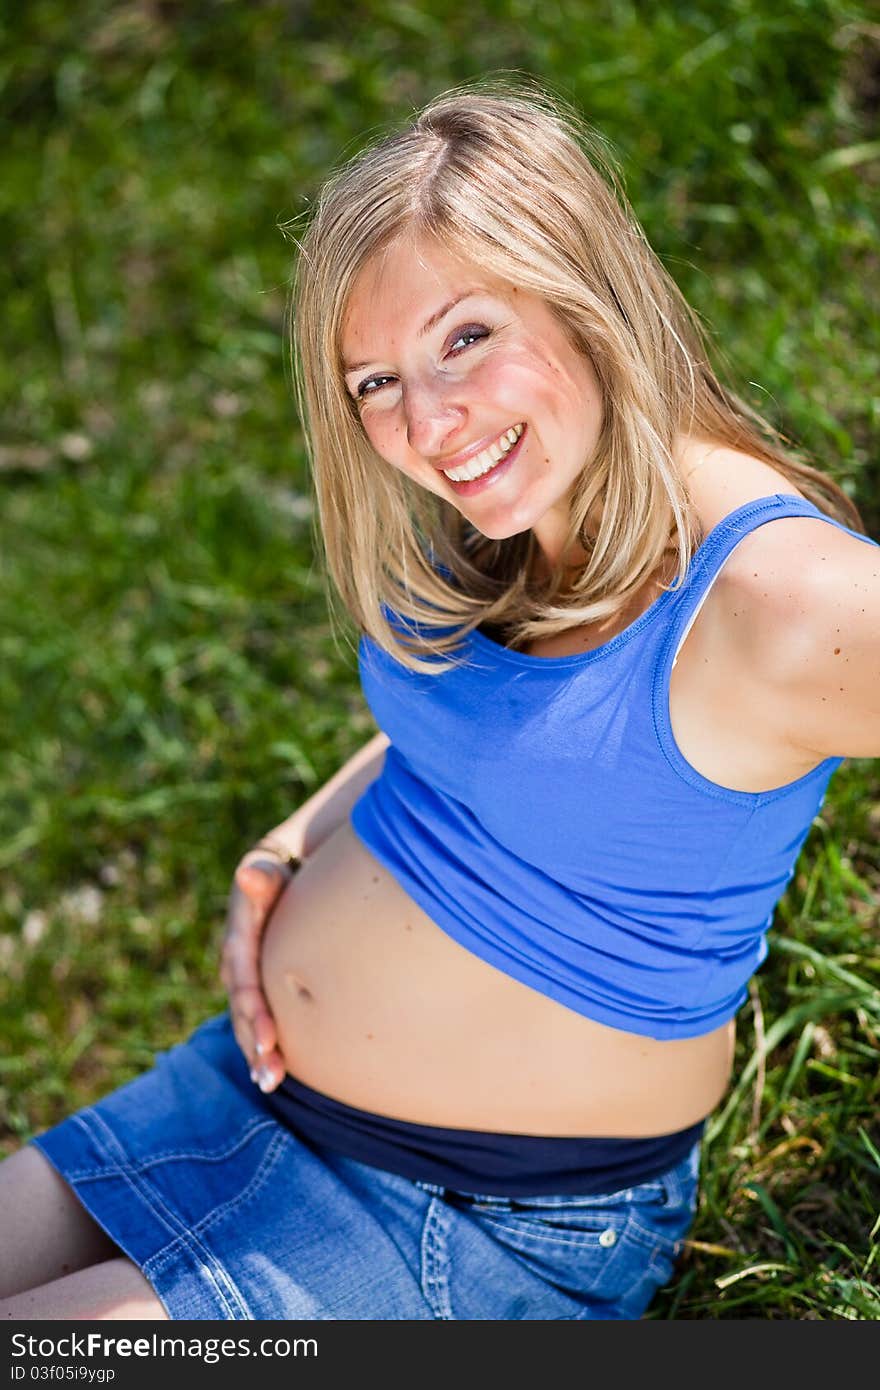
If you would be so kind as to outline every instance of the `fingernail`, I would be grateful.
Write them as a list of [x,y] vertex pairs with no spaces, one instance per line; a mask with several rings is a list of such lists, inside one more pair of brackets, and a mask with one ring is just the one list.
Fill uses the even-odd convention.
[[271,1071],[266,1067],[261,1067],[257,1069],[257,1076],[258,1084],[262,1092],[269,1092],[273,1087],[273,1079]]
[[252,1067],[250,1070],[250,1077],[251,1081],[255,1084],[259,1084],[259,1077],[257,1069]]
[[258,1057],[264,1056],[265,1051],[265,1046],[260,1042],[255,1042],[255,1051]]

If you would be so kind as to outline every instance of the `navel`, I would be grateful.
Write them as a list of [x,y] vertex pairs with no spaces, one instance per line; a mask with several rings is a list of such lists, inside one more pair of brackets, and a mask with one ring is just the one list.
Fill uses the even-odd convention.
[[295,991],[298,999],[304,1002],[313,1002],[313,996],[310,990],[293,971],[285,971],[284,976],[285,982],[291,989]]

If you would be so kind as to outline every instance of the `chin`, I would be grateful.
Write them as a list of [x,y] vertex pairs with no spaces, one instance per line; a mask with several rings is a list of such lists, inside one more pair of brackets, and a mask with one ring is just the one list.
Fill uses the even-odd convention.
[[[532,508],[525,509],[521,512],[510,507],[504,516],[498,518],[494,523],[490,522],[485,523],[486,527],[484,534],[496,540],[510,539],[533,529],[541,519],[541,513]],[[483,531],[483,526],[478,522],[474,521],[474,525]]]
[[481,525],[471,519],[467,518],[476,530],[488,540],[499,541],[510,539],[529,530],[528,526],[515,527],[507,526],[496,527]]

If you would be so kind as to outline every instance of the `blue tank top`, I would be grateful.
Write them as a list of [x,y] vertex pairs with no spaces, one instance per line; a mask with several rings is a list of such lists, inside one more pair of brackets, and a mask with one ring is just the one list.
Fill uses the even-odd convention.
[[767,955],[766,932],[840,757],[829,757],[801,778],[778,788],[756,793],[727,789],[696,772],[676,746],[669,718],[669,679],[679,648],[724,561],[743,537],[772,519],[802,516],[821,519],[867,541],[802,498],[778,494],[742,505],[715,527],[696,550],[682,586],[664,592],[633,624],[595,650],[561,657],[536,657],[505,648],[476,631],[466,641],[467,664],[436,675],[411,672],[365,636],[358,650],[362,687],[376,722],[390,739],[382,773],[362,794],[352,811],[352,825],[364,844],[435,923],[463,947],[513,978],[594,1021],[657,1039],[687,1038],[709,1032],[732,1018],[746,996],[746,982]]

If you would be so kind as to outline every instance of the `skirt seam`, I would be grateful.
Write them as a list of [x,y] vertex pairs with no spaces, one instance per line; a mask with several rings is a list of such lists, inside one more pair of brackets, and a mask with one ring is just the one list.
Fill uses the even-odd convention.
[[[173,1241],[181,1240],[215,1289],[218,1301],[227,1319],[235,1319],[236,1305],[246,1320],[251,1318],[249,1309],[224,1268],[198,1238],[187,1244],[188,1233],[182,1221],[150,1188],[131,1162],[125,1149],[112,1130],[95,1110],[90,1110],[77,1117],[88,1131],[90,1120],[100,1133],[92,1132],[91,1137],[99,1147],[104,1147],[109,1159],[115,1163],[118,1175],[122,1177],[151,1211],[160,1224],[170,1232]],[[144,1272],[153,1267],[153,1260],[147,1260],[144,1265]],[[119,1154],[125,1162],[120,1162]]]
[[226,1147],[208,1151],[183,1149],[169,1150],[151,1155],[141,1163],[137,1164],[138,1171],[146,1172],[153,1167],[173,1161],[188,1160],[212,1163],[220,1163],[232,1157],[263,1129],[278,1128],[277,1121],[268,1117],[254,1120],[243,1132],[239,1140]]
[[179,1246],[185,1243],[186,1235],[191,1234],[195,1237],[199,1237],[213,1226],[225,1218],[247,1200],[251,1199],[256,1191],[266,1183],[282,1151],[287,1145],[287,1136],[281,1131],[271,1142],[253,1177],[246,1187],[234,1197],[214,1208],[190,1228],[186,1229],[183,1235],[179,1235],[152,1258],[151,1267],[158,1270],[177,1255]]
[[455,1320],[451,1305],[449,1281],[449,1256],[447,1239],[451,1215],[441,1197],[433,1197],[429,1206],[424,1222],[421,1245],[423,1294],[437,1319],[446,1320]]
[[[270,1117],[259,1117],[251,1122],[237,1141],[229,1146],[208,1151],[183,1149],[167,1150],[154,1154],[143,1160],[129,1159],[126,1167],[139,1174],[149,1172],[152,1168],[167,1162],[187,1160],[220,1163],[232,1157],[263,1129],[277,1127],[278,1122]],[[90,1167],[65,1169],[70,1181],[88,1182],[101,1179],[107,1176],[107,1167]],[[68,1117],[74,1121],[80,1121],[80,1113]],[[91,1107],[81,1113],[86,1115],[94,1113]]]

